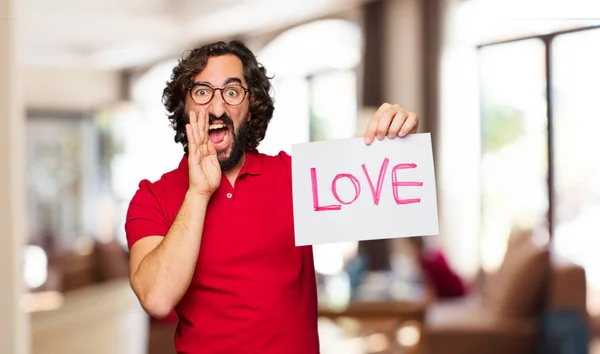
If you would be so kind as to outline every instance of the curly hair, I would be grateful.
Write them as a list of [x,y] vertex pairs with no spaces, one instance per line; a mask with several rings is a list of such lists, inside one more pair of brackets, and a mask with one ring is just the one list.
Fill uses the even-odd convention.
[[250,134],[246,148],[247,151],[256,149],[265,136],[268,125],[272,117],[274,109],[274,99],[270,96],[271,88],[270,79],[267,75],[266,70],[257,60],[254,54],[240,41],[231,41],[227,43],[220,41],[193,50],[186,56],[180,59],[177,66],[173,70],[170,79],[167,83],[162,95],[162,101],[168,113],[168,118],[175,132],[174,142],[183,144],[184,152],[188,153],[188,144],[185,127],[189,120],[185,107],[185,100],[189,89],[193,84],[195,76],[205,68],[209,58],[224,55],[235,55],[240,59],[243,65],[244,77],[248,85],[250,103],[249,108],[252,119],[248,122]]

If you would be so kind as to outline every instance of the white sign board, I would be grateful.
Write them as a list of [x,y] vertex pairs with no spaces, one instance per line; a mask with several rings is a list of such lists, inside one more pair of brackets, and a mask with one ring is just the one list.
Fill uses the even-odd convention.
[[292,145],[292,166],[295,240],[296,246],[365,240],[438,235],[438,218],[433,158],[430,134],[412,134],[403,138],[376,140],[368,147],[361,138],[299,144]]

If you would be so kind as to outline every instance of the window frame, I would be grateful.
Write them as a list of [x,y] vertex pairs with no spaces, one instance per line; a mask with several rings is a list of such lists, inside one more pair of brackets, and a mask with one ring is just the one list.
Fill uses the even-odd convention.
[[[553,42],[556,38],[567,34],[600,29],[600,25],[592,25],[594,26],[579,27],[555,32],[547,34],[526,36],[497,41],[481,44],[477,46],[478,55],[480,55],[482,49],[503,44],[512,43],[534,39],[542,41],[544,45],[545,71],[546,114],[547,132],[547,162],[548,166],[547,175],[547,187],[548,209],[545,220],[547,224],[550,244],[552,243],[554,236],[554,229],[555,225],[554,218],[556,208],[554,176],[555,169],[554,146],[554,102],[553,91],[554,85],[552,48],[553,50]],[[483,114],[480,117],[481,128],[480,133],[483,138]],[[480,161],[483,160],[484,154],[483,149],[480,156]],[[481,89],[481,82],[478,87]],[[479,101],[481,104],[481,96]],[[483,215],[483,208],[481,212]]]

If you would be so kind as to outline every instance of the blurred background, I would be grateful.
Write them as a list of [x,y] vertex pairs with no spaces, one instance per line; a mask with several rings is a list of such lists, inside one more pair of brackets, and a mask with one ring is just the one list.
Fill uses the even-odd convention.
[[172,338],[177,318],[156,321],[144,315],[128,285],[128,258],[123,225],[127,206],[141,179],[155,180],[178,165],[183,150],[175,143],[160,97],[173,67],[185,51],[216,40],[242,39],[256,54],[273,79],[276,111],[259,151],[270,154],[290,150],[293,143],[361,136],[375,109],[383,102],[397,103],[420,115],[420,131],[432,134],[436,171],[440,225],[440,236],[315,246],[315,261],[319,284],[321,353],[586,353],[600,350],[594,339],[600,335],[600,160],[593,157],[600,151],[598,101],[600,74],[600,2],[595,1],[489,0],[138,0],[93,2],[85,0],[2,0],[1,9],[0,108],[0,354],[99,353],[173,353]]

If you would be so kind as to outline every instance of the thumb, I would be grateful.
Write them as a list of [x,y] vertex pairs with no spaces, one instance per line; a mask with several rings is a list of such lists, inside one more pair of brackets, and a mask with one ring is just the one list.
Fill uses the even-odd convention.
[[210,139],[208,139],[207,144],[207,149],[208,155],[216,155],[216,148]]

